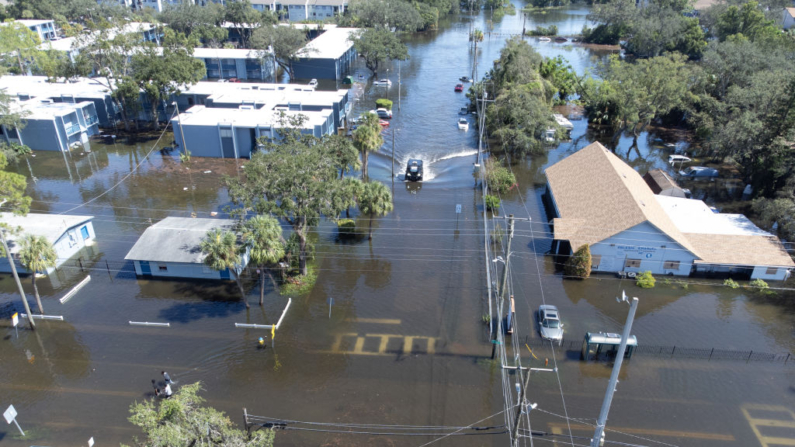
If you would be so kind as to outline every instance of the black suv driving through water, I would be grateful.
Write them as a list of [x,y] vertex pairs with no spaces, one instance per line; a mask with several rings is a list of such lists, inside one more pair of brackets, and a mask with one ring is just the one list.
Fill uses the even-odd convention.
[[422,160],[416,159],[409,159],[407,166],[405,175],[405,179],[409,181],[423,181],[423,164]]

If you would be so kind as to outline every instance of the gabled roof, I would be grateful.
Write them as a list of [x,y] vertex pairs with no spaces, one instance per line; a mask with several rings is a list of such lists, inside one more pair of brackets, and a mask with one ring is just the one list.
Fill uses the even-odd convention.
[[672,195],[676,197],[685,197],[684,192],[669,175],[660,169],[654,169],[647,172],[643,177],[643,178],[654,194],[659,194],[664,191],[675,191],[665,195]]
[[128,260],[149,261],[153,262],[202,263],[205,257],[199,248],[201,241],[210,229],[219,228],[231,230],[237,221],[230,219],[214,219],[168,217],[149,227],[138,240],[124,259]]
[[599,143],[595,142],[546,169],[547,180],[560,215],[553,223],[555,239],[570,241],[573,251],[585,244],[594,244],[647,221],[687,250],[698,256],[692,244],[677,228],[659,204],[651,190],[643,179],[636,171]]
[[795,7],[789,7],[784,9],[786,10],[786,11],[790,16],[795,18]]

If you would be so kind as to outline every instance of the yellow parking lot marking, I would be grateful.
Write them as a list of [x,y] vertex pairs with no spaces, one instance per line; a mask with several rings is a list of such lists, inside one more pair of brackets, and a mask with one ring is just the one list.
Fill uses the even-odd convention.
[[[618,427],[608,428],[607,429],[608,434],[612,431],[638,435],[688,438],[731,442],[737,439],[732,435],[721,434],[715,433],[691,432],[672,430],[648,429]],[[571,424],[572,431],[579,430],[593,433],[594,427],[580,424]],[[563,428],[568,428],[566,424],[556,423],[549,423],[550,430],[554,433],[554,429],[559,429],[563,434]]]
[[412,353],[413,343],[414,339],[427,339],[427,354],[435,354],[435,337],[413,336],[404,336],[404,344],[403,353],[407,355]]
[[382,324],[397,325],[401,324],[401,319],[391,319],[369,318],[349,318],[344,321],[349,322],[353,322],[375,324]]
[[[741,407],[743,414],[749,423],[755,435],[759,441],[762,447],[777,446],[795,446],[795,413],[786,407],[781,406],[758,404],[746,404]],[[766,435],[762,431],[765,427],[784,428],[793,429],[793,437],[771,436]],[[755,417],[753,413],[764,413],[765,418]],[[769,416],[780,416],[780,418],[772,418]]]
[[382,354],[386,353],[388,343],[391,338],[399,338],[402,336],[391,334],[366,334],[366,337],[377,337],[381,339],[379,345],[378,353]]

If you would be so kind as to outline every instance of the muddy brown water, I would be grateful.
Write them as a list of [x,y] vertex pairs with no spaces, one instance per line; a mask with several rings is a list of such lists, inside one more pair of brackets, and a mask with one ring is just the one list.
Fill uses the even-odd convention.
[[[209,404],[228,413],[232,421],[242,424],[244,407],[252,415],[296,421],[431,426],[504,425],[503,394],[498,365],[490,360],[491,346],[482,315],[487,313],[481,204],[472,173],[476,150],[474,125],[465,133],[455,126],[465,96],[452,91],[460,76],[472,74],[472,52],[466,39],[470,21],[487,30],[486,17],[461,15],[441,24],[439,31],[409,37],[411,59],[400,66],[399,111],[396,65],[390,66],[391,89],[363,83],[353,114],[371,109],[379,96],[395,100],[395,112],[382,150],[370,157],[370,176],[393,188],[395,211],[375,222],[374,240],[339,241],[334,226],[324,222],[315,229],[317,286],[305,296],[296,296],[272,346],[268,331],[234,328],[234,323],[273,324],[288,300],[267,286],[265,307],[255,305],[260,289],[248,278],[250,311],[240,303],[233,284],[136,278],[123,258],[147,226],[167,216],[208,216],[229,204],[221,177],[236,175],[245,161],[194,158],[189,171],[169,149],[169,135],[152,151],[152,141],[91,142],[91,152],[39,153],[13,168],[28,177],[34,212],[62,213],[105,193],[95,202],[68,212],[93,215],[98,241],[82,255],[83,269],[73,261],[40,285],[46,312],[64,316],[65,321],[41,322],[36,333],[20,327],[19,339],[5,319],[0,349],[0,406],[15,405],[28,439],[20,439],[13,425],[0,427],[0,445],[84,445],[91,436],[100,446],[129,442],[139,431],[126,420],[130,403],[151,398],[151,383],[165,368],[179,385],[202,380]],[[643,290],[609,275],[582,281],[562,281],[547,253],[552,241],[542,200],[545,168],[596,139],[584,119],[574,116],[572,138],[539,157],[512,164],[519,186],[504,196],[502,212],[533,220],[516,224],[512,280],[517,306],[518,339],[537,339],[533,312],[542,301],[559,306],[569,339],[580,339],[586,331],[619,331],[628,310],[614,301],[622,290],[641,299],[633,333],[645,344],[782,352],[794,352],[795,307],[787,294],[770,297],[725,288],[714,282],[687,286],[659,283],[655,289]],[[636,357],[625,363],[608,424],[607,440],[640,445],[757,445],[767,437],[795,439],[788,421],[795,421],[795,368],[779,364]],[[542,368],[547,357],[560,373],[534,373],[528,397],[539,406],[531,416],[533,430],[566,436],[535,437],[537,444],[587,445],[611,369],[608,362],[581,362],[577,350],[537,349],[538,361],[520,351],[523,363]],[[441,436],[409,436],[339,433],[346,428],[291,423],[288,428],[320,428],[330,432],[287,430],[277,432],[277,445],[349,445],[420,446]],[[621,139],[617,152],[637,169],[664,168],[671,149],[687,152],[688,143],[661,133],[645,133],[631,150],[632,139]],[[572,45],[527,40],[546,56],[563,55],[580,74],[609,53]],[[522,17],[505,16],[478,49],[480,75],[498,57],[505,35],[521,31]],[[577,7],[528,16],[528,26],[557,24],[563,34],[580,31],[588,10]],[[432,445],[506,445],[507,435],[449,436]],[[405,183],[400,175],[408,158],[425,159],[427,180],[422,185]],[[0,299],[6,310],[20,306],[11,278],[0,276]],[[722,183],[690,188],[707,198],[730,193]],[[89,273],[93,280],[65,305],[57,300]],[[170,328],[129,326],[129,321],[170,322]],[[269,339],[265,348],[256,343],[261,335]],[[335,300],[329,319],[328,297]],[[368,72],[357,66],[354,77]],[[137,166],[137,171],[111,190]]]

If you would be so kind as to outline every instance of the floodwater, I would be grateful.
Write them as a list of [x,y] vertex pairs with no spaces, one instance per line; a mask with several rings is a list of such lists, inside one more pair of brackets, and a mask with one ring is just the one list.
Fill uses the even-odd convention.
[[[36,333],[20,327],[18,338],[6,319],[0,353],[0,406],[14,405],[28,437],[22,441],[13,425],[0,427],[0,444],[14,446],[84,445],[91,436],[100,446],[129,442],[140,432],[126,420],[130,403],[153,397],[150,382],[166,369],[179,385],[202,380],[208,404],[228,413],[232,421],[242,424],[243,414],[293,421],[394,426],[389,428],[360,426],[356,435],[340,433],[350,428],[289,423],[277,436],[277,445],[372,446],[422,446],[452,431],[435,426],[499,426],[506,422],[499,364],[490,360],[492,346],[482,317],[487,311],[482,207],[472,172],[477,147],[474,125],[466,132],[457,129],[458,110],[467,103],[463,94],[452,91],[460,76],[472,73],[473,55],[466,38],[470,22],[487,31],[486,18],[462,15],[442,24],[439,31],[409,37],[410,60],[398,66],[378,75],[393,80],[391,89],[364,83],[353,113],[373,109],[375,98],[388,97],[396,102],[383,149],[370,157],[370,177],[393,188],[395,211],[375,221],[373,240],[339,241],[333,224],[323,223],[315,229],[317,285],[307,296],[295,296],[275,340],[264,330],[234,328],[234,323],[275,324],[289,300],[266,286],[265,307],[255,305],[260,289],[248,279],[250,311],[240,303],[234,284],[136,278],[124,256],[147,226],[169,215],[207,217],[229,205],[221,177],[236,175],[244,162],[194,158],[188,170],[168,148],[172,139],[91,143],[91,153],[40,153],[14,168],[28,177],[34,212],[92,214],[98,242],[39,285],[47,313],[64,316],[64,321],[40,322]],[[516,302],[518,353],[524,364],[544,368],[546,358],[559,372],[534,372],[527,398],[539,405],[530,418],[533,430],[559,436],[534,437],[541,444],[587,445],[610,372],[608,362],[581,362],[577,349],[535,349],[536,360],[520,343],[538,339],[532,310],[544,302],[560,307],[567,340],[580,340],[586,331],[620,331],[628,308],[614,301],[622,290],[641,299],[633,331],[641,344],[781,353],[795,352],[795,307],[788,292],[766,297],[702,280],[688,286],[659,280],[656,289],[645,290],[608,275],[581,281],[562,281],[548,255],[551,239],[542,200],[545,168],[596,139],[584,120],[573,115],[573,137],[541,157],[512,164],[519,186],[503,197],[502,213],[532,220],[517,222],[513,246],[511,283]],[[795,440],[795,364],[636,356],[625,364],[608,422],[607,439],[636,445],[755,446],[768,437]],[[640,170],[667,167],[668,143],[683,151],[688,145],[669,132],[643,133],[635,150],[630,139],[621,139],[617,152]],[[479,76],[496,60],[506,35],[521,31],[522,16],[505,16],[477,48]],[[580,74],[606,55],[570,43],[543,43],[527,38],[545,56],[563,55]],[[556,24],[564,35],[581,30],[588,10],[573,8],[528,15],[527,28]],[[466,446],[505,445],[509,439],[503,435],[447,436],[433,445]],[[404,183],[401,174],[409,157],[425,159],[427,180],[421,184]],[[2,318],[21,306],[9,276],[0,277]],[[90,273],[91,281],[64,305],[57,300]],[[130,326],[129,321],[169,322],[169,328]],[[394,425],[434,426],[429,430],[399,428]],[[716,188],[703,187],[703,197],[714,197]],[[259,336],[267,337],[267,347],[257,346]],[[412,434],[378,436],[376,432]]]

